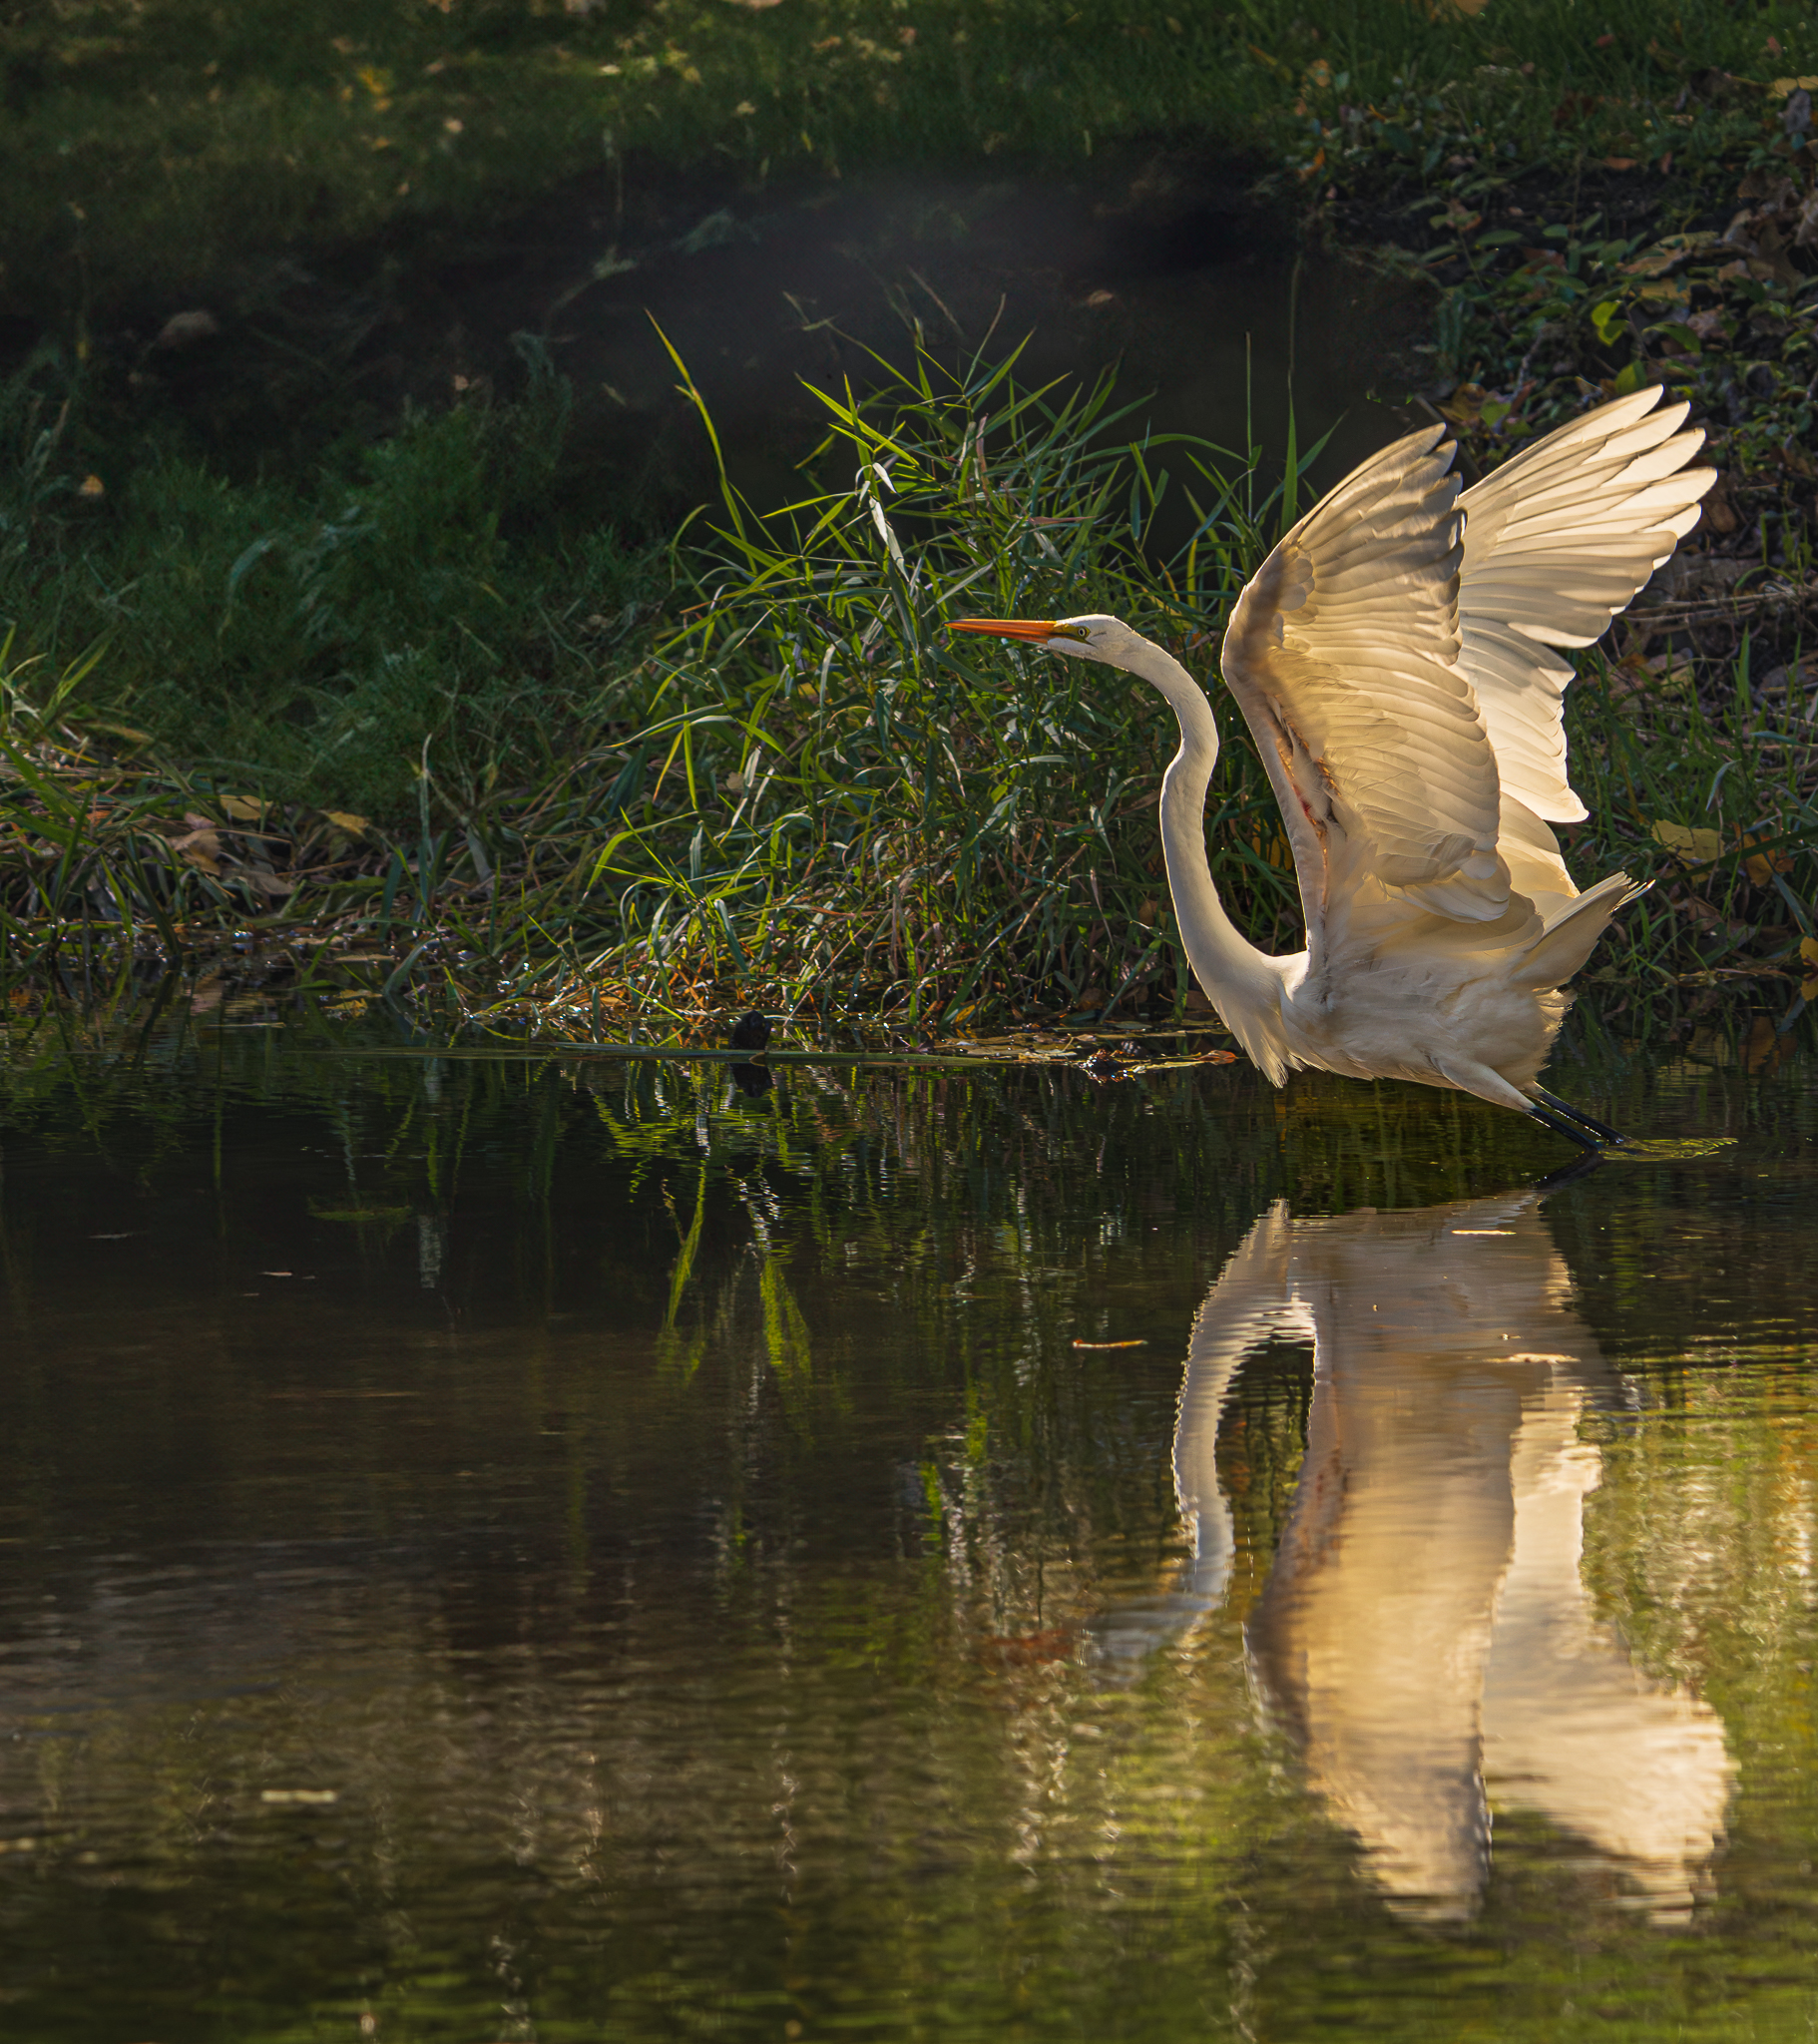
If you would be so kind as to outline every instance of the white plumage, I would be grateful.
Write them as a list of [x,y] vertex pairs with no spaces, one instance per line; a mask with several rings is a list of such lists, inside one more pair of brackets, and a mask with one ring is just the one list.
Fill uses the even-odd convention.
[[1228,919],[1211,881],[1203,839],[1203,801],[1219,741],[1205,693],[1173,658],[1115,618],[956,621],[952,629],[993,634],[1126,669],[1153,683],[1177,713],[1183,742],[1162,782],[1160,832],[1183,943],[1197,980],[1249,1055],[1277,1085],[1296,1066],[1452,1087],[1531,1114],[1589,1146],[1612,1133],[1545,1093],[1537,1081],[1569,1001],[1561,991],[1635,886],[1619,872],[1579,893],[1549,825],[1587,815],[1567,776],[1561,701],[1572,671],[1553,649],[1592,644],[1691,528],[1715,471],[1687,467],[1704,438],[1652,387],[1604,405],[1538,442],[1462,495],[1439,426],[1403,438],[1357,468],[1284,537],[1239,596],[1224,636],[1221,670],[1254,736],[1282,810],[1307,924],[1307,950],[1279,959],[1248,945]]

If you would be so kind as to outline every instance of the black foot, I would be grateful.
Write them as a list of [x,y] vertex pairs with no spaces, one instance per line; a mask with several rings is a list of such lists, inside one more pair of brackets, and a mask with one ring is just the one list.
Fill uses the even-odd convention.
[[1602,1147],[1593,1135],[1571,1119],[1568,1112],[1556,1112],[1549,1107],[1536,1104],[1526,1110],[1530,1117],[1593,1155],[1600,1155]]
[[1626,1146],[1629,1140],[1609,1126],[1548,1091],[1537,1087],[1532,1097],[1557,1113],[1566,1117],[1592,1133],[1601,1143],[1616,1147]]

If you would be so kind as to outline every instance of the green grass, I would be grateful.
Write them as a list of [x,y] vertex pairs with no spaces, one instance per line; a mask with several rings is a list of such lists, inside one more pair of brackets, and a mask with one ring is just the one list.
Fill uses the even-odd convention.
[[[202,495],[218,524],[149,554],[115,601],[157,621],[109,655],[143,677],[106,716],[84,697],[98,672],[72,674],[59,700],[22,671],[11,696],[16,820],[33,851],[14,866],[15,936],[82,911],[92,887],[148,933],[215,912],[266,911],[305,874],[284,918],[437,934],[436,953],[520,960],[514,993],[743,977],[796,1004],[818,986],[922,1024],[1031,981],[1090,1005],[1162,976],[1179,996],[1153,833],[1133,831],[1172,743],[1161,706],[1127,678],[1016,669],[944,639],[953,600],[1066,609],[1084,585],[1175,639],[1197,632],[1257,558],[1273,504],[1252,501],[1254,454],[1235,489],[1221,480],[1217,450],[1123,441],[1108,381],[1086,396],[1017,392],[1008,365],[978,364],[957,384],[927,363],[870,405],[829,398],[830,434],[808,467],[827,485],[768,521],[728,494],[722,527],[638,570],[668,606],[635,632],[636,599],[540,685],[500,682],[496,650],[480,645],[474,689],[413,696],[458,676],[462,647],[538,592],[485,582],[484,425],[456,412],[380,449],[358,510],[244,543],[222,489]],[[235,715],[181,692],[163,708],[158,677],[188,630],[232,692],[235,648],[286,646],[300,670],[363,647],[367,669],[316,683],[327,707],[291,730],[292,760],[211,760],[207,773],[142,763],[108,779],[83,741],[131,715],[160,729],[159,758],[196,758],[198,746],[165,746],[169,720]],[[1230,877],[1286,929],[1285,877],[1254,766],[1233,781],[1222,820],[1238,827]],[[1142,549],[1173,458],[1202,500],[1201,529],[1167,572],[1183,579],[1183,602],[1155,619]],[[166,531],[200,486],[177,470],[147,528]],[[525,549],[573,611],[575,561]],[[362,783],[382,796],[364,827],[344,814]],[[99,840],[112,830],[142,863],[107,863]],[[402,657],[415,625],[431,647],[420,663]],[[451,566],[437,583],[438,516]],[[287,798],[282,830],[260,804]]]
[[383,238],[397,244],[498,215],[569,177],[702,169],[748,183],[807,166],[821,172],[989,157],[1064,164],[1133,138],[1180,135],[1293,159],[1312,181],[1346,176],[1342,125],[1322,135],[1321,79],[1348,105],[1379,110],[1432,171],[1435,88],[1454,92],[1453,111],[1484,102],[1500,147],[1525,161],[1558,161],[1645,121],[1664,126],[1687,69],[1809,71],[1818,57],[1808,8],[1609,0],[1591,13],[1571,0],[1499,0],[1477,18],[1386,0],[1308,0],[1296,9],[1139,0],[1111,11],[1049,0],[802,0],[760,10],[716,0],[610,1],[570,11],[533,0],[421,0],[380,9],[366,0],[245,0],[228,10],[189,0],[62,0],[0,13],[0,58],[10,116],[0,134],[0,177],[9,200],[0,234],[0,292],[7,307],[62,321],[166,313],[203,286],[252,294],[279,263]]
[[63,411],[80,424],[83,386],[47,356],[18,376],[0,404],[0,433],[20,455],[10,475],[0,474],[0,616],[20,621],[20,644],[55,664],[105,645],[99,674],[113,717],[156,734],[161,750],[262,792],[395,817],[413,810],[427,744],[438,780],[462,806],[510,760],[522,771],[546,765],[547,706],[588,694],[664,587],[652,549],[563,504],[557,473],[569,430],[570,394],[533,347],[522,401],[413,415],[377,444],[343,443],[315,468],[232,482],[175,443],[141,448],[110,495],[84,496],[84,454]]
[[1547,111],[1557,87],[1505,64],[1432,92],[1413,80],[1389,103],[1359,111],[1344,75],[1316,65],[1303,92],[1309,123],[1277,181],[1303,181],[1316,169],[1329,197],[1316,211],[1329,233],[1368,243],[1373,261],[1432,294],[1432,338],[1414,350],[1426,360],[1426,391],[1465,438],[1467,462],[1488,468],[1516,445],[1575,416],[1588,399],[1660,383],[1689,400],[1724,480],[1708,509],[1698,544],[1754,556],[1760,569],[1803,581],[1815,566],[1813,429],[1818,422],[1818,267],[1808,221],[1814,193],[1812,129],[1799,126],[1785,46],[1761,69],[1784,74],[1757,85],[1711,70],[1704,52],[1655,44],[1660,82],[1653,94],[1559,100],[1553,111],[1584,116],[1557,129],[1551,152],[1518,149],[1513,139]]
[[[1019,390],[1010,365],[978,361],[954,377],[925,360],[866,400],[826,393],[827,429],[800,502],[764,517],[735,495],[670,555],[668,608],[613,662],[466,717],[444,704],[414,758],[413,815],[351,816],[247,772],[100,764],[80,698],[96,675],[73,674],[60,701],[25,674],[13,685],[7,738],[15,847],[4,898],[16,957],[126,936],[167,951],[257,924],[270,951],[258,973],[297,987],[409,989],[468,1018],[588,1025],[639,1012],[684,1015],[738,1001],[928,1032],[1060,1011],[1183,1016],[1190,991],[1161,870],[1153,798],[1176,733],[1154,692],[1117,672],[947,637],[951,616],[1114,610],[1207,674],[1229,599],[1295,509],[1294,495],[1262,484],[1258,452],[1131,433],[1108,380],[1089,393]],[[1627,913],[1599,968],[1623,993],[1696,1004],[1731,976],[1781,991],[1775,1007],[1795,1019],[1818,891],[1818,774],[1801,704],[1701,694],[1679,670],[1641,680],[1591,657],[1573,703],[1576,777],[1593,811],[1571,850],[1584,880],[1622,866],[1665,883]],[[1279,948],[1297,943],[1297,907],[1272,793],[1227,702],[1225,753],[1207,814],[1214,875],[1253,935]],[[427,528],[406,503],[367,506],[374,526],[427,550]],[[1186,510],[1184,543],[1161,551],[1155,537],[1166,509]],[[417,474],[394,444],[389,489]],[[357,613],[358,575],[341,587],[341,608]]]
[[[479,394],[324,444],[280,413],[238,448],[232,473],[171,420],[146,437],[120,393],[134,341],[107,322],[257,289],[259,268],[381,238],[415,260],[590,165],[634,181],[697,170],[740,188],[796,170],[980,159],[1061,164],[1136,137],[1243,147],[1311,230],[1363,242],[1435,293],[1427,388],[1483,468],[1603,389],[1680,382],[1710,420],[1748,602],[1586,661],[1572,710],[1577,777],[1594,811],[1571,852],[1585,880],[1621,865],[1663,879],[1598,956],[1611,981],[1697,1005],[1733,982],[1795,1015],[1812,954],[1814,772],[1799,688],[1760,697],[1770,666],[1801,672],[1799,582],[1812,571],[1813,256],[1783,227],[1812,188],[1811,156],[1768,84],[1818,68],[1810,21],[1795,10],[1497,3],[1480,18],[1362,0],[1299,9],[1068,11],[1054,5],[526,8],[83,6],[0,18],[13,121],[3,133],[5,302],[57,328],[0,392],[0,616],[8,641],[0,868],[10,961],[205,948],[249,925],[278,978],[452,996],[466,1014],[588,1015],[758,999],[926,1029],[1058,1008],[1177,1013],[1188,993],[1161,878],[1151,803],[1172,729],[1150,692],[1111,672],[946,643],[940,621],[958,609],[1119,611],[1208,674],[1228,598],[1283,522],[1258,450],[1150,441],[1106,383],[1034,394],[999,360],[833,393],[797,507],[765,517],[736,501],[676,537],[609,523],[576,455],[573,395],[529,339],[515,398]],[[1297,942],[1293,896],[1266,786],[1228,709],[1229,750],[1209,820],[1219,881],[1262,942]],[[1748,178],[1744,252],[1710,240]]]

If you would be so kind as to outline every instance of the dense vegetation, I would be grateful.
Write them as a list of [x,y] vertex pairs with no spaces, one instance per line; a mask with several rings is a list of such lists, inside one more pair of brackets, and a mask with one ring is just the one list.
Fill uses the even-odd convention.
[[1427,178],[1441,168],[1460,120],[1510,163],[1567,168],[1613,153],[1648,161],[1671,153],[1675,176],[1700,178],[1729,139],[1700,96],[1689,122],[1678,98],[1687,80],[1724,72],[1767,82],[1818,63],[1807,11],[1690,0],[1669,9],[1648,0],[1496,0],[1480,15],[1373,0],[1179,7],[1169,0],[1091,10],[1049,0],[245,0],[230,9],[193,0],[13,0],[0,14],[7,105],[0,169],[9,200],[0,246],[10,309],[104,317],[300,258],[425,222],[446,230],[609,160],[711,166],[754,181],[799,164],[944,163],[967,154],[1058,163],[1131,137],[1209,133],[1347,192],[1374,170],[1353,152],[1386,147]]
[[[1501,4],[1477,17],[1368,4],[1082,17],[1044,5],[936,6],[249,8],[226,18],[177,1],[16,11],[0,28],[13,116],[0,294],[28,343],[5,393],[0,539],[9,827],[0,892],[13,964],[251,949],[232,972],[257,984],[454,992],[466,1013],[691,1011],[736,997],[933,1027],[1015,1011],[1186,1005],[1149,806],[1170,738],[1160,706],[1119,677],[946,645],[951,609],[1115,608],[1205,666],[1228,594],[1294,509],[1305,457],[1259,450],[1132,442],[1111,390],[1020,390],[1005,359],[920,367],[830,411],[795,510],[766,518],[733,496],[678,537],[608,518],[576,477],[574,394],[527,339],[518,383],[333,437],[334,361],[322,362],[306,431],[234,460],[133,397],[168,308],[205,289],[255,310],[286,264],[376,245],[404,261],[606,155],[616,176],[700,165],[745,188],[795,167],[989,157],[1059,163],[1135,136],[1209,136],[1246,151],[1307,234],[1332,236],[1434,291],[1425,387],[1481,468],[1605,390],[1678,383],[1709,427],[1726,477],[1671,596],[1587,659],[1574,710],[1577,776],[1594,813],[1572,848],[1580,869],[1657,872],[1600,966],[1626,989],[1698,1005],[1734,977],[1790,1023],[1816,956],[1808,618],[1812,588],[1815,212],[1809,98],[1818,38],[1792,10]],[[1293,911],[1270,801],[1236,732],[1210,819],[1218,877],[1265,939],[1291,940]],[[1165,559],[1154,513],[1190,499],[1189,540]]]

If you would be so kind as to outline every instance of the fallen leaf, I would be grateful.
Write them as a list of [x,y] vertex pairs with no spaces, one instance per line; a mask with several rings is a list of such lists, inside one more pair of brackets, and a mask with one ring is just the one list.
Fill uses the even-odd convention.
[[[1745,872],[1753,884],[1764,888],[1770,885],[1775,873],[1787,873],[1793,871],[1793,860],[1786,852],[1777,848],[1771,848],[1746,857],[1744,861]],[[1745,836],[1741,842],[1746,847],[1761,841],[1753,836]]]
[[1608,669],[1605,683],[1606,691],[1610,696],[1618,699],[1644,691],[1651,685],[1653,678],[1646,661],[1638,651],[1632,651]]
[[1818,1000],[1818,938],[1808,936],[1801,940],[1799,956],[1807,968],[1807,974],[1801,986],[1801,995],[1807,1002]]
[[369,818],[349,812],[326,810],[321,812],[326,820],[333,826],[350,835],[363,834],[369,826]]
[[263,801],[237,795],[225,795],[220,797],[222,805],[233,819],[245,821],[262,821],[269,805]]
[[181,854],[187,862],[212,875],[218,875],[221,869],[219,862],[222,850],[216,826],[204,824],[171,841],[171,848]]
[[1661,820],[1651,824],[1650,835],[1685,865],[1708,862],[1721,854],[1723,840],[1717,830],[1699,827],[1689,827],[1673,822]]
[[1722,283],[1750,280],[1766,282],[1775,280],[1775,270],[1770,263],[1757,259],[1752,258],[1745,260],[1735,260],[1723,265],[1714,272],[1714,281]]
[[1696,894],[1679,892],[1668,896],[1671,905],[1697,925],[1699,934],[1708,933],[1722,921],[1721,913],[1713,904]]
[[1694,672],[1690,659],[1684,654],[1669,652],[1648,657],[1643,663],[1645,671],[1651,681],[1669,690],[1687,689],[1693,685]]

